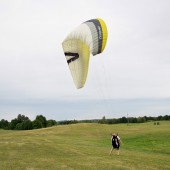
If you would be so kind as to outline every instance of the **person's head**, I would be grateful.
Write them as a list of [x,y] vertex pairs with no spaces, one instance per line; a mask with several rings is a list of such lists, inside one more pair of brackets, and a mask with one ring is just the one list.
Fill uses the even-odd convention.
[[116,136],[116,134],[114,133],[112,133],[112,136]]

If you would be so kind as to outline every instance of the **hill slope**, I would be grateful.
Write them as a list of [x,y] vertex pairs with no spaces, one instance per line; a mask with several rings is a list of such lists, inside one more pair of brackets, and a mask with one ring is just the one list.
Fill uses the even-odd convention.
[[[160,122],[160,125],[153,125],[153,122],[140,124],[132,124],[128,126],[125,124],[110,125],[94,124],[85,124],[83,123],[71,125],[57,126],[49,128],[29,131],[10,131],[0,130],[0,169],[5,170],[13,169],[14,170],[38,170],[77,169],[83,169],[110,170],[114,169],[124,170],[143,169],[147,170],[170,169],[170,122],[165,122]],[[118,132],[123,142],[119,157],[114,153],[110,156],[108,155],[111,148],[110,133]]]

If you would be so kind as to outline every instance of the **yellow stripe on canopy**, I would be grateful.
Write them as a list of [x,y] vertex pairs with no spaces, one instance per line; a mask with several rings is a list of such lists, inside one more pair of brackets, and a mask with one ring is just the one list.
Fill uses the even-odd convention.
[[102,29],[103,37],[102,48],[101,53],[103,51],[106,45],[108,34],[107,28],[105,23],[102,19],[98,18],[97,18],[99,21],[101,25]]

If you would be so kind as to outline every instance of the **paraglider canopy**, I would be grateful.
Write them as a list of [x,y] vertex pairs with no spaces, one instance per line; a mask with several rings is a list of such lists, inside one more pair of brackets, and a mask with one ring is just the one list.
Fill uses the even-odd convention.
[[63,49],[71,74],[73,78],[74,83],[77,88],[78,89],[83,87],[86,81],[88,70],[89,64],[90,54],[95,55],[102,53],[105,48],[107,40],[107,34],[108,36],[107,28],[105,23],[102,19],[99,18],[95,19],[89,20],[83,23],[70,33],[65,39],[62,44]]

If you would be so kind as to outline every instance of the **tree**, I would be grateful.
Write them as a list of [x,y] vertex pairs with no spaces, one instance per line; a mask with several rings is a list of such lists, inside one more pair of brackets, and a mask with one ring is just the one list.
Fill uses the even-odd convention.
[[120,123],[127,123],[128,122],[126,117],[122,117],[121,119],[120,117]]
[[106,117],[104,116],[103,115],[102,119],[101,119],[97,122],[103,124],[107,123]]
[[132,123],[137,123],[137,118],[135,117],[131,117],[130,119],[129,117],[129,122]]
[[20,123],[25,121],[30,119],[27,117],[27,116],[19,114],[17,118],[18,119],[18,123],[19,121]]
[[166,115],[164,116],[164,120],[169,120],[170,118],[170,116]]
[[47,125],[47,121],[45,117],[41,115],[37,115],[35,120],[38,121],[40,122],[38,123],[41,123],[42,128],[46,127]]
[[9,125],[9,129],[14,130],[14,129],[19,130],[27,130],[28,126],[27,128],[25,124],[28,124],[24,122],[30,122],[30,119],[24,115],[19,114],[17,117],[18,118],[13,119]]
[[17,124],[22,122],[17,121],[19,120],[18,119],[14,118],[16,119],[13,119],[9,125],[9,129],[14,130],[15,129]]
[[32,123],[33,129],[37,129],[42,128],[42,123],[38,120],[34,120]]
[[144,123],[145,122],[145,118],[143,117],[138,117],[137,119],[137,123]]
[[158,115],[157,120],[163,120],[163,117],[161,116],[159,116]]
[[33,129],[33,126],[31,121],[29,120],[24,120],[26,121],[22,122],[22,130],[29,130]]
[[15,127],[16,130],[23,130],[22,125],[22,123],[18,123]]
[[2,119],[0,122],[0,128],[4,129],[8,129],[9,122],[6,120]]
[[52,127],[50,126],[56,125],[57,122],[54,120],[48,120],[47,123],[47,127]]

